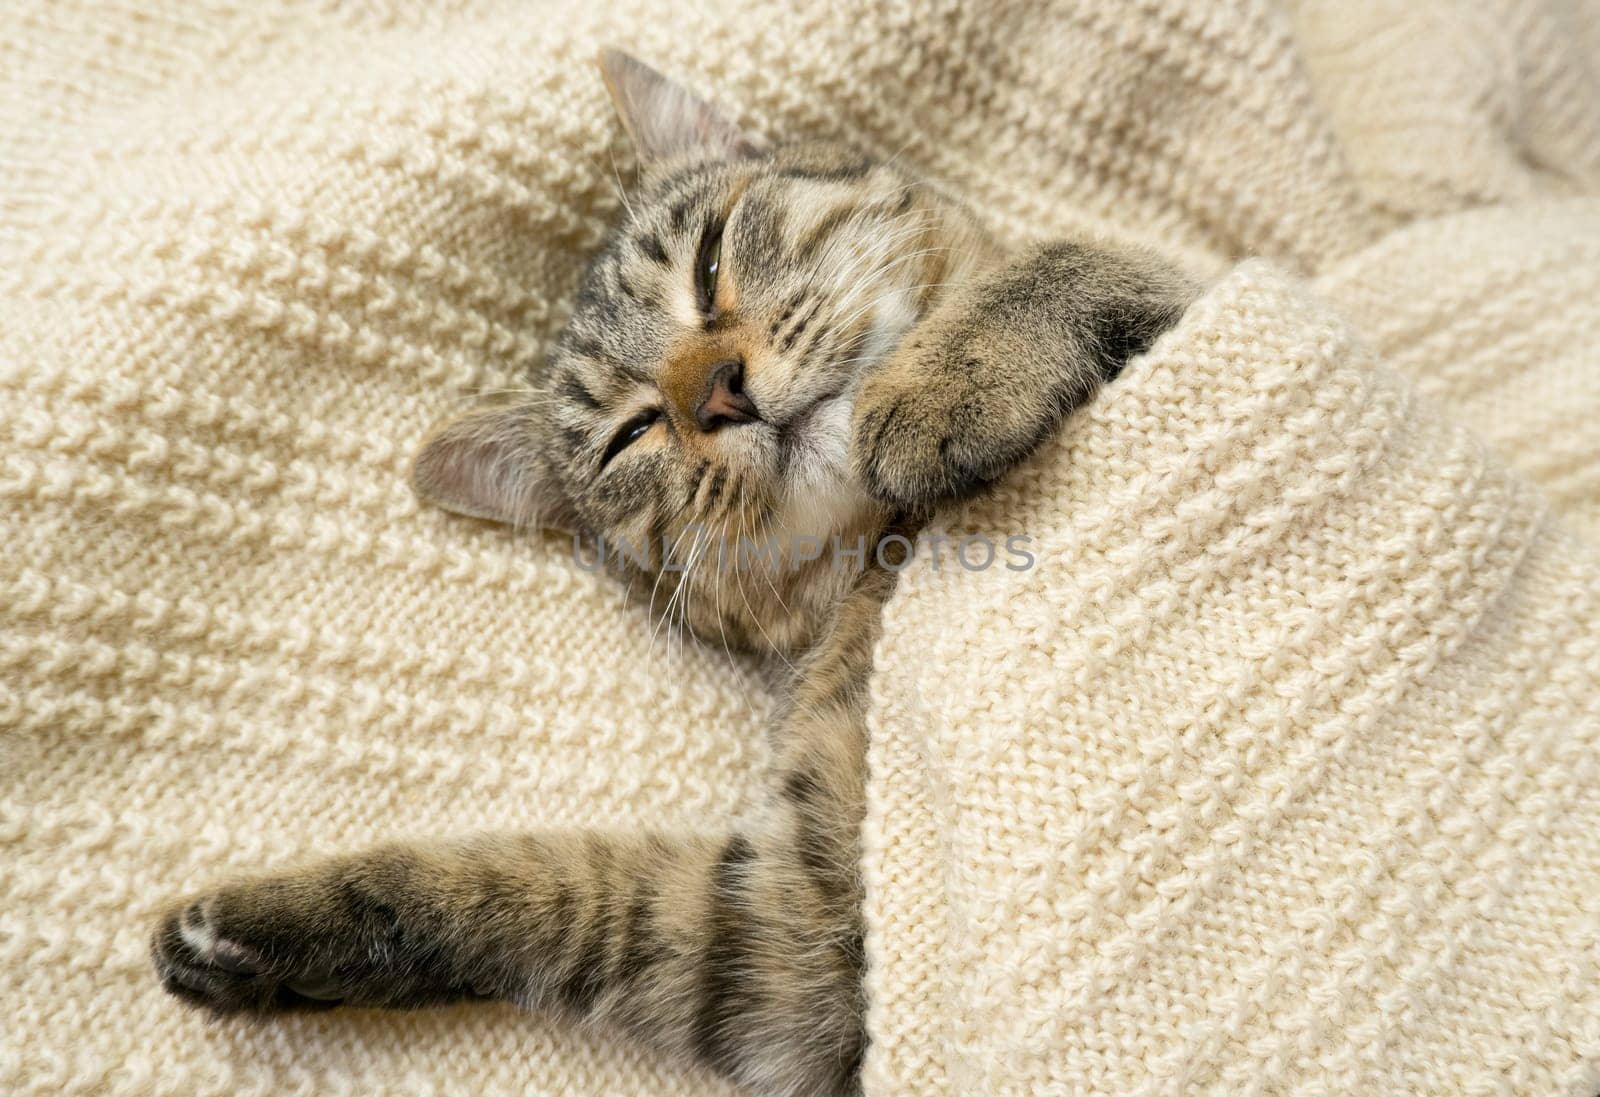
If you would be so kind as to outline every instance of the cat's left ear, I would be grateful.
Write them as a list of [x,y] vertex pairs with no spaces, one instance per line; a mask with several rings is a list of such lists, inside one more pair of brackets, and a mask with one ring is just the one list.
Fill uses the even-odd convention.
[[514,405],[473,410],[443,423],[427,438],[412,465],[412,485],[419,496],[453,513],[524,527],[577,531],[579,519],[541,454],[534,431],[535,423],[526,407]]
[[761,143],[741,130],[724,112],[630,55],[614,49],[604,49],[599,60],[601,71],[623,125],[634,141],[642,164],[692,154],[732,159],[753,158],[763,154]]

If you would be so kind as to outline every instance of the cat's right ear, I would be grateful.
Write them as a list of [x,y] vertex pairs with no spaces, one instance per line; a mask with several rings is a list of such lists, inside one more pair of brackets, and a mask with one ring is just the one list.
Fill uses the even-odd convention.
[[629,54],[609,48],[602,51],[599,60],[601,72],[622,123],[633,140],[642,164],[689,154],[699,154],[731,159],[752,158],[763,154],[761,143],[742,131],[723,111]]
[[412,465],[412,486],[420,497],[450,512],[522,527],[576,530],[578,519],[539,454],[531,418],[526,407],[512,406],[475,409],[439,425],[424,443]]

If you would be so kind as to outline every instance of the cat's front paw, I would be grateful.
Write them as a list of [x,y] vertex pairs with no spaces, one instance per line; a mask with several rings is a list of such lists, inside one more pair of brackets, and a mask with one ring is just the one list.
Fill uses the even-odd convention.
[[295,873],[241,880],[176,904],[161,917],[152,940],[152,958],[163,987],[178,998],[217,1014],[324,1008],[343,1002],[364,1005],[401,1005],[461,996],[471,989],[454,985],[447,952],[422,926],[403,924],[404,884],[414,868],[409,858],[396,851],[333,862]]
[[251,932],[264,910],[251,915],[248,888],[237,887],[179,903],[161,918],[152,940],[152,958],[163,987],[174,996],[216,1014],[258,1013],[297,1008],[327,1008],[343,997],[331,981],[331,972],[312,971],[297,945],[284,949],[284,934]]
[[865,380],[852,413],[852,465],[857,478],[871,495],[894,507],[915,511],[966,498],[985,488],[1037,448],[1053,428],[1060,415],[1043,386],[1017,386],[1004,383],[1009,371],[986,360],[995,348],[912,342]]

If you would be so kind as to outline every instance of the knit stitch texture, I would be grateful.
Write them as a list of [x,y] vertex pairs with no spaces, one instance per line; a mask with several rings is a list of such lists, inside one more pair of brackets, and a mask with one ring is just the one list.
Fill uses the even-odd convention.
[[967,570],[948,551],[907,571],[888,611],[875,685],[867,865],[872,1017],[869,1090],[908,1093],[1593,1093],[1600,1084],[1600,897],[1600,785],[1600,573],[1585,546],[1549,521],[1545,501],[1464,430],[1446,426],[1352,341],[1345,326],[1276,273],[1251,263],[1231,274],[1048,451],[944,531],[952,543],[1029,530],[1036,566],[1019,572]]
[[538,362],[633,165],[591,65],[599,43],[629,48],[728,104],[769,137],[842,136],[937,175],[1012,241],[1089,230],[1153,244],[1220,279],[1194,313],[990,500],[947,519],[950,528],[1033,535],[1039,564],[1025,574],[916,566],[891,604],[875,682],[868,870],[872,1094],[1141,1092],[1576,1093],[1598,1089],[1596,570],[1585,539],[1600,535],[1600,43],[1590,2],[1044,0],[567,5],[505,0],[359,4],[56,0],[9,9],[0,43],[0,1092],[35,1094],[700,1094],[728,1092],[717,1080],[600,1036],[494,1006],[292,1017],[263,1026],[206,1024],[159,992],[145,953],[157,906],[219,874],[401,836],[542,825],[685,825],[732,814],[760,792],[767,679],[715,650],[669,644],[558,538],[523,537],[419,507],[405,486],[407,460],[428,424]]

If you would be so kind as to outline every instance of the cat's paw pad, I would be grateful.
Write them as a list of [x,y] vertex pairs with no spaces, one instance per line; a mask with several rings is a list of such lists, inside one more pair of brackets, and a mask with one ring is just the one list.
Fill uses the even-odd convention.
[[339,1000],[338,988],[328,973],[302,970],[288,958],[278,955],[229,924],[228,908],[231,898],[224,893],[188,901],[169,911],[160,921],[152,941],[152,958],[163,987],[177,998],[217,1014],[325,1007]]

